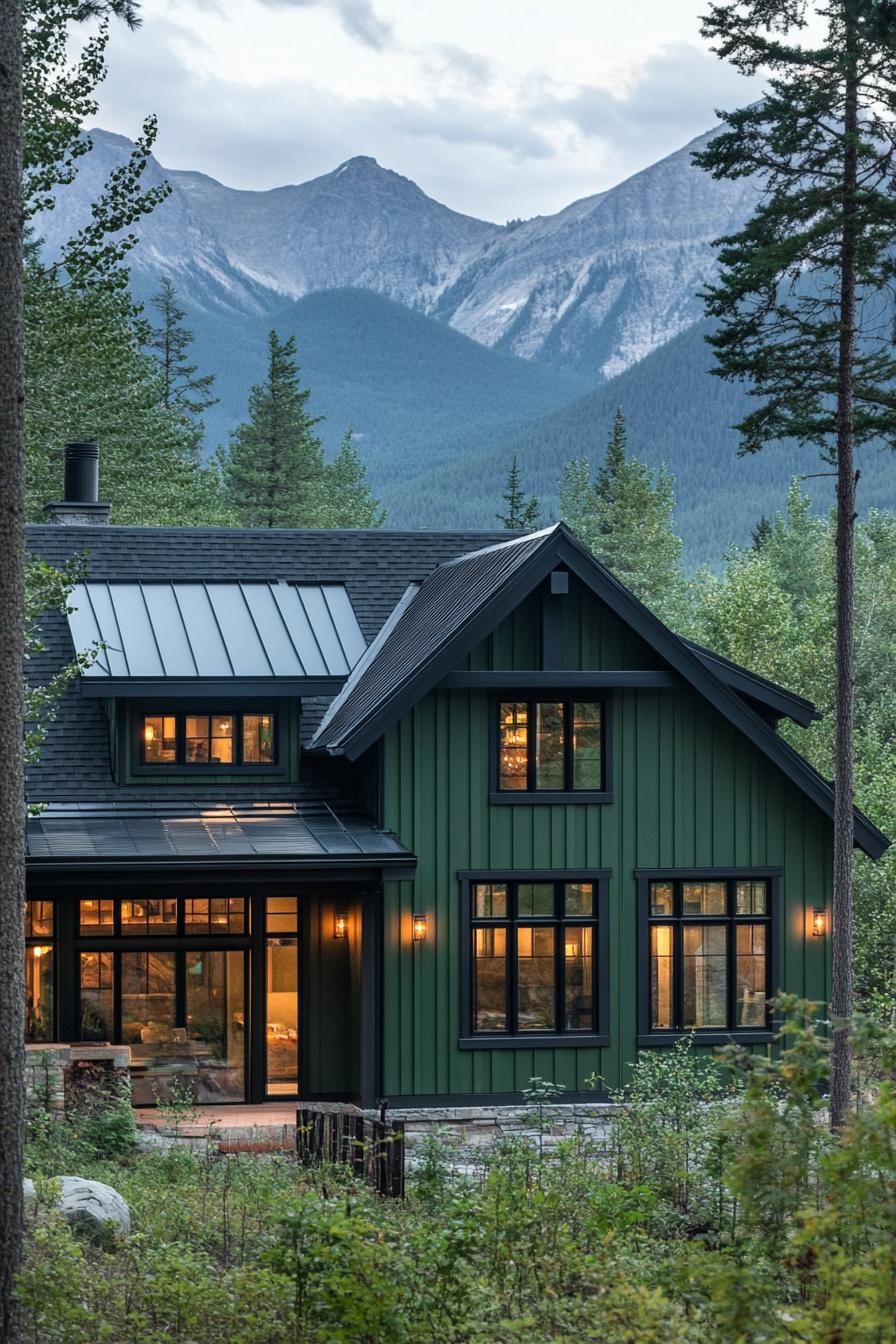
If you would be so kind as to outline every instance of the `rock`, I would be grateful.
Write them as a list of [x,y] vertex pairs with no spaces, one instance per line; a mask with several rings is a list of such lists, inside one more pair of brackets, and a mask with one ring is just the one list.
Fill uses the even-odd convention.
[[101,1182],[73,1176],[58,1177],[60,1192],[58,1206],[63,1216],[70,1225],[84,1230],[94,1237],[124,1237],[130,1233],[130,1215],[127,1203],[115,1189]]
[[23,1178],[23,1193],[24,1203],[28,1205],[36,1200],[36,1192],[34,1182],[28,1178]]

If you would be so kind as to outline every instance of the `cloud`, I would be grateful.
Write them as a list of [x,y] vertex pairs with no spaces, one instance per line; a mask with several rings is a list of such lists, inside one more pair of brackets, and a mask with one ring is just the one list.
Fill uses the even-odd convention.
[[[571,201],[601,191],[669,153],[713,125],[715,106],[733,106],[755,97],[757,88],[695,46],[680,42],[658,50],[608,88],[582,82],[562,85],[540,66],[518,74],[449,42],[358,54],[365,79],[346,79],[343,51],[326,65],[297,64],[295,75],[275,79],[228,77],[216,65],[217,30],[205,36],[186,8],[154,16],[137,36],[116,27],[110,48],[109,75],[100,90],[99,126],[134,136],[146,112],[159,112],[158,159],[169,168],[196,169],[237,188],[262,189],[321,176],[351,157],[365,154],[417,182],[424,191],[457,210],[497,221],[558,211]],[[264,0],[285,10],[287,0]],[[355,13],[372,10],[354,0]]]
[[759,93],[759,81],[746,81],[733,68],[692,43],[682,42],[665,45],[648,57],[629,84],[618,90],[599,86],[583,86],[570,95],[549,96],[541,101],[539,111],[544,118],[566,120],[585,136],[611,142],[615,151],[656,144],[659,137],[681,143],[711,128],[718,108],[741,105]]
[[261,0],[262,4],[272,8],[304,8],[319,7],[329,9],[335,12],[347,33],[359,41],[375,50],[382,50],[393,41],[394,33],[392,26],[376,14],[370,0]]

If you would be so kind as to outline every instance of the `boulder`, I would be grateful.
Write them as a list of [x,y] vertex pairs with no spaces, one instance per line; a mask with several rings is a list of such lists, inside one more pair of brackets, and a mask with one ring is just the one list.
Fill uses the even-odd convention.
[[127,1236],[130,1231],[130,1215],[127,1203],[115,1189],[99,1181],[70,1176],[57,1177],[60,1190],[58,1206],[63,1216],[70,1225],[83,1230],[94,1237],[103,1238],[110,1236],[117,1238]]
[[24,1177],[23,1182],[23,1198],[26,1206],[36,1200],[36,1190],[33,1180]]

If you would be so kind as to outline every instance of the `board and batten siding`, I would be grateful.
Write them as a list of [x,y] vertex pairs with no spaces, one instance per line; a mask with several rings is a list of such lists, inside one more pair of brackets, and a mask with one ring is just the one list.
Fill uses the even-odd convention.
[[[636,868],[782,868],[778,906],[772,913],[781,988],[824,1002],[829,982],[829,939],[806,937],[814,906],[830,906],[830,822],[758,750],[688,686],[671,689],[624,689],[611,693],[613,802],[569,805],[489,805],[491,712],[488,692],[444,688],[431,691],[387,733],[384,743],[383,820],[419,858],[415,882],[387,882],[384,893],[382,1033],[383,1095],[404,1099],[517,1093],[536,1075],[581,1093],[586,1077],[595,1073],[609,1090],[622,1085],[637,1051],[638,985]],[[459,870],[609,869],[609,1046],[461,1050]],[[657,667],[656,656],[589,595],[572,591],[566,626],[566,668]],[[530,599],[464,662],[467,667],[533,668],[536,624]],[[427,940],[413,943],[410,922],[415,911],[430,918]]]

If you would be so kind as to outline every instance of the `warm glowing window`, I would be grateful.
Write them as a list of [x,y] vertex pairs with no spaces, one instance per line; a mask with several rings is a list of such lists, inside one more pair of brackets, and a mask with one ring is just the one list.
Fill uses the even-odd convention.
[[28,899],[26,903],[25,918],[26,951],[25,956],[25,1035],[28,1042],[54,1041],[55,1037],[54,905],[52,901]]
[[503,701],[498,704],[498,787],[501,792],[545,792],[602,791],[604,787],[603,705],[600,701],[546,700],[542,701]]
[[471,890],[471,966],[472,1026],[474,1033],[559,1033],[596,1032],[595,985],[595,953],[598,934],[596,884],[589,882],[543,881],[473,882]]
[[268,766],[276,763],[276,715],[272,712],[220,713],[198,712],[170,713],[146,713],[142,715],[140,732],[141,758],[144,765],[158,766],[199,767]]
[[172,715],[144,715],[142,739],[143,743],[143,760],[147,764],[177,763],[177,745],[176,718]]
[[648,883],[650,1026],[651,1031],[766,1029],[769,985],[770,899],[767,879],[685,881],[657,880]]

